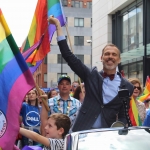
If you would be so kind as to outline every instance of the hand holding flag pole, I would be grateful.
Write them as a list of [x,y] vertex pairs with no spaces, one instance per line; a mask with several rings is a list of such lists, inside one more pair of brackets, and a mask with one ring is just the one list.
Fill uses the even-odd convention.
[[[42,99],[42,103],[43,103],[47,111],[51,111],[50,110],[46,101],[44,100],[46,99]],[[36,83],[35,82],[36,89],[41,97],[42,93],[40,89]]]

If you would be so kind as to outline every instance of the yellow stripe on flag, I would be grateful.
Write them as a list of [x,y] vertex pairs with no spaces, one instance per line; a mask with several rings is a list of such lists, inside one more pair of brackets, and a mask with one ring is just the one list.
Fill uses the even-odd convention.
[[137,127],[139,125],[138,116],[138,112],[137,107],[133,98],[133,96],[131,100],[132,106],[132,110],[136,124],[137,124]]
[[3,15],[1,9],[0,10],[0,21],[3,27],[5,27],[5,31],[6,37],[10,35],[11,33],[9,28]]

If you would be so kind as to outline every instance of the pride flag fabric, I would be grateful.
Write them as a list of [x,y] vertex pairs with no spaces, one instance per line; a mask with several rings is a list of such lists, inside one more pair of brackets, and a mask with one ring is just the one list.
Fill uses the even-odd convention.
[[129,115],[131,122],[132,126],[141,126],[142,124],[141,120],[139,116],[138,110],[134,100],[132,96],[131,98],[130,103]]
[[43,40],[38,50],[36,50],[30,55],[26,61],[27,63],[31,63],[32,65],[36,65],[36,62],[41,60],[44,59],[44,58],[50,50],[49,35],[47,28],[48,29],[47,12],[47,0],[38,0],[35,12],[33,18],[30,28],[27,38],[24,43],[21,49],[21,51],[22,53],[29,49],[32,46],[38,42],[41,38],[43,34],[45,34],[43,38]]
[[0,12],[0,149],[5,150],[12,150],[14,146],[15,140],[17,136],[19,129],[19,117],[20,111],[22,104],[22,102],[27,92],[32,89],[35,85],[34,86],[34,81],[32,77],[32,75],[25,61],[20,52],[18,47],[15,42],[3,15],[1,9]]
[[[36,48],[37,50],[40,46],[43,40],[44,36],[44,34],[43,34],[38,42],[36,43],[23,53],[22,54],[25,60],[26,61],[32,54],[32,52],[33,54]],[[40,65],[41,64],[43,60],[39,60],[41,61],[37,61],[35,65],[31,64],[32,63],[27,62],[27,64],[32,74],[33,74]]]
[[[51,14],[52,15],[60,21],[61,26],[64,26],[66,23],[66,18],[63,11],[62,4],[60,0],[47,0],[48,2],[48,18]],[[52,37],[54,33],[56,30],[56,29],[55,25],[50,24],[48,28],[50,42],[52,39]]]
[[64,26],[66,22],[66,19],[63,12],[62,5],[60,0],[38,0],[38,1],[33,19],[31,25],[30,30],[28,36],[21,49],[21,52],[24,54],[26,50],[27,52],[32,45],[35,47],[34,45],[38,43],[43,35],[44,33],[44,36],[42,40],[41,45],[30,54],[26,60],[32,74],[33,74],[42,62],[44,58],[50,50],[50,43],[52,39],[53,35],[56,30],[56,27],[53,25],[52,24],[48,25],[48,21],[47,20],[50,15],[54,15],[60,22],[61,26]]
[[145,84],[145,88],[142,94],[138,99],[139,101],[144,102],[146,99],[147,101],[147,99],[150,95],[150,77],[148,76]]

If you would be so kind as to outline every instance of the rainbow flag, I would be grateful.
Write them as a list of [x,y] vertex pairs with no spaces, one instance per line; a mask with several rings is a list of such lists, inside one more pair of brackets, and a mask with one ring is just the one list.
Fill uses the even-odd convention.
[[28,63],[32,64],[33,66],[37,64],[36,63],[37,61],[41,61],[46,56],[48,52],[50,52],[49,34],[47,29],[48,29],[47,12],[47,0],[38,0],[36,8],[32,21],[28,35],[26,39],[21,48],[21,51],[22,53],[29,49],[32,46],[38,42],[41,38],[43,34],[45,34],[42,42],[40,46],[40,48],[39,46],[37,51],[37,49],[30,55],[26,61]]
[[139,97],[138,98],[139,101],[143,102],[149,97],[150,93],[150,76],[149,78],[148,76],[145,84],[145,88],[141,96]]
[[[22,54],[23,53],[29,49],[32,45],[35,47],[34,45],[40,41],[43,34],[45,34],[42,42],[40,46],[32,52],[26,61],[30,69],[31,73],[34,73],[39,66],[46,55],[50,50],[50,45],[49,43],[51,42],[52,38],[53,35],[56,30],[56,28],[55,26],[51,24],[48,26],[47,18],[51,15],[54,15],[60,22],[61,26],[64,26],[66,22],[66,19],[63,12],[62,5],[60,0],[38,0],[37,6],[35,12],[33,19],[28,36],[21,49]],[[49,37],[49,42],[48,40]],[[42,14],[41,12],[42,10]],[[43,53],[44,52],[46,53]]]
[[[26,60],[30,57],[28,56],[32,56],[30,55],[36,50],[34,49],[38,49],[38,48],[41,44],[43,40],[44,36],[44,34],[43,34],[39,41],[36,43],[23,53],[22,54],[26,62]],[[30,64],[32,63],[27,62],[27,64],[32,74],[33,74],[40,65],[41,64],[43,60],[39,60],[41,61],[37,61],[35,65]]]
[[[64,26],[66,23],[66,18],[63,11],[62,6],[62,4],[60,0],[48,0],[48,18],[50,15],[54,15],[54,17],[58,19],[60,22],[61,26]],[[51,40],[53,35],[56,30],[56,29],[55,25],[50,24],[48,28],[49,32],[49,38],[51,42]]]
[[18,47],[15,42],[3,15],[1,9],[0,10],[0,94],[0,145],[0,149],[5,150],[12,150],[19,130],[19,117],[20,111],[24,97],[28,91],[34,87],[34,81],[32,77],[32,75],[25,61],[20,52]]
[[142,124],[141,120],[139,116],[138,110],[134,100],[133,97],[131,97],[130,104],[129,114],[132,126],[141,126]]

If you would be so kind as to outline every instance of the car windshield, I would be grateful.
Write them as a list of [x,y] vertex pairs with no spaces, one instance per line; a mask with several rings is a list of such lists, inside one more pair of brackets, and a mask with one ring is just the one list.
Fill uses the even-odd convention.
[[98,132],[82,134],[79,134],[78,146],[78,150],[94,150],[98,149],[103,150],[140,150],[149,150],[150,148],[150,141],[149,143],[150,138],[150,134],[143,129],[138,129],[140,130],[132,130],[128,131],[128,134],[124,135],[119,135],[119,132],[117,131]]

